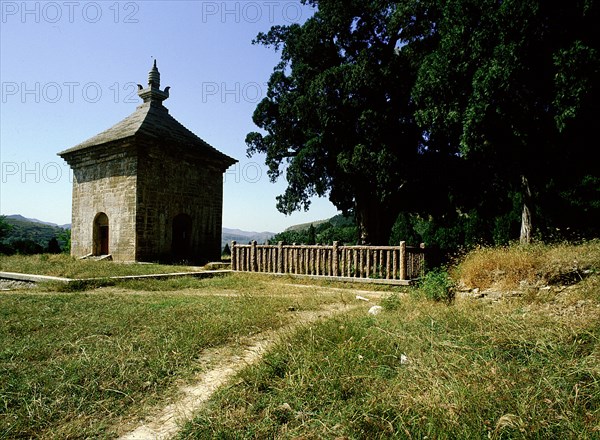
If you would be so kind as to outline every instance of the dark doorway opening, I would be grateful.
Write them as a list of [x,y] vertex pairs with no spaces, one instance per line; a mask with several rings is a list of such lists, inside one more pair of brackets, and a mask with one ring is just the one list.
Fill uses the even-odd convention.
[[105,255],[109,255],[109,224],[107,215],[104,213],[100,213],[96,215],[94,222],[93,235],[93,248],[92,253],[96,256]]
[[190,216],[186,214],[179,214],[173,218],[172,235],[172,253],[175,260],[189,260],[191,256],[191,246],[192,224],[192,220]]

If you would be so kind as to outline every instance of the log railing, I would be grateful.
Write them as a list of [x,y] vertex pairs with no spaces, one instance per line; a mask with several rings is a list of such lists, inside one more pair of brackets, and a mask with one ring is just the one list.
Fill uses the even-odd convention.
[[424,246],[416,247],[406,246],[406,242],[400,242],[400,246],[341,246],[335,241],[332,246],[312,245],[283,245],[282,241],[275,245],[258,245],[255,241],[246,245],[238,244],[233,240],[231,247],[231,268],[235,271],[310,275],[397,280],[410,280],[418,278],[424,273]]

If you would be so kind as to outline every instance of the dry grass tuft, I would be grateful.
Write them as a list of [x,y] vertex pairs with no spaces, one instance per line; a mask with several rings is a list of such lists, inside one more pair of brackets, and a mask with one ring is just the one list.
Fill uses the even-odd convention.
[[542,284],[570,284],[581,280],[592,272],[600,270],[600,240],[594,240],[578,245],[568,244],[552,245],[536,244],[528,246],[514,245],[509,247],[487,248],[479,248],[465,256],[459,265],[452,270],[452,276],[465,286],[471,288],[488,288],[513,289],[519,287],[524,282],[529,285]]

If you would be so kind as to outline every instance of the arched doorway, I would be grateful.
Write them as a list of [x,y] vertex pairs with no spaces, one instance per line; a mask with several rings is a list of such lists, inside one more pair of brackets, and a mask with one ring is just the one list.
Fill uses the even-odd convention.
[[186,214],[180,214],[174,217],[172,225],[172,249],[173,257],[178,260],[188,259],[191,255],[191,244],[192,224],[192,220],[190,216]]
[[109,223],[107,215],[102,212],[97,214],[94,220],[93,231],[93,248],[92,253],[96,256],[105,255],[109,255]]

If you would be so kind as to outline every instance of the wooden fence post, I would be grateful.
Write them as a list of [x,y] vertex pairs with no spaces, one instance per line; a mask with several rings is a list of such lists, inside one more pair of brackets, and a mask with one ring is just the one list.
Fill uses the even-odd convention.
[[400,245],[400,277],[399,275],[400,280],[405,280],[407,279],[406,274],[407,276],[407,261],[406,246],[406,242],[401,240]]
[[231,254],[231,269],[235,271],[237,270],[236,263],[237,263],[236,254],[236,242],[235,240],[231,242],[231,250],[230,248]]
[[391,259],[392,255],[391,255],[393,251],[388,250],[387,252],[386,250],[386,279],[391,279]]
[[256,241],[252,241],[251,245],[250,258],[250,264],[249,271],[254,272],[256,272],[258,267],[257,264],[257,243]]
[[338,241],[334,241],[333,243],[332,256],[331,254],[332,264],[332,275],[337,277],[339,273],[338,268]]
[[277,272],[279,273],[283,273],[283,267],[284,267],[283,263],[284,259],[283,254],[283,242],[279,240],[277,247]]
[[323,275],[323,274],[321,266],[323,259],[323,255],[324,251],[320,248],[317,248],[316,255],[317,255],[316,260],[316,275]]
[[421,251],[419,255],[419,267],[418,272],[419,272],[418,276],[421,277],[425,276],[424,275],[425,269],[425,243],[420,243],[420,247]]

